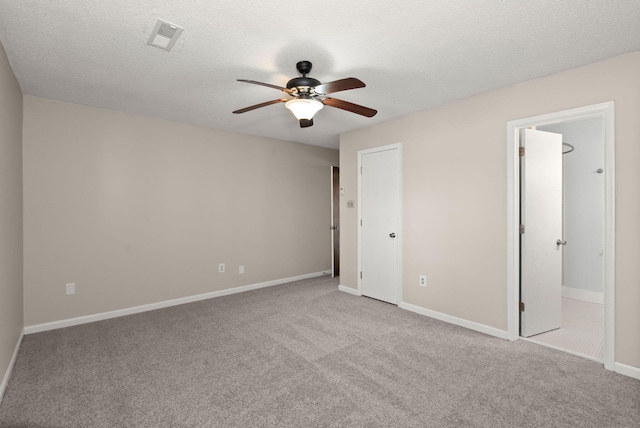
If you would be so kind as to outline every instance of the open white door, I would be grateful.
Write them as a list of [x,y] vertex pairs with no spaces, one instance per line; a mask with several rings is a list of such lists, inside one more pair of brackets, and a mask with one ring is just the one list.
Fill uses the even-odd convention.
[[399,234],[400,168],[400,149],[391,149],[361,155],[361,245],[361,291],[363,295],[394,304],[398,304],[399,270]]
[[525,153],[521,157],[521,252],[521,288],[520,292],[521,310],[520,333],[524,338],[561,327],[562,315],[562,252],[564,245],[562,231],[562,135],[529,129],[523,129],[520,141]]

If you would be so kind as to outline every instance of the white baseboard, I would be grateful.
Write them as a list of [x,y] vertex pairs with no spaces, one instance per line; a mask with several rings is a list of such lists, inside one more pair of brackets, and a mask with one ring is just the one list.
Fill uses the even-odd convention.
[[357,296],[361,296],[361,293],[356,289],[342,285],[339,285],[338,290],[350,294]]
[[562,286],[562,297],[567,298],[589,302],[593,303],[604,304],[604,292],[597,292],[575,288],[572,287]]
[[237,287],[185,297],[149,304],[106,312],[62,320],[28,326],[24,327],[24,334],[30,334],[68,327],[88,323],[119,317],[154,310],[199,301],[253,290],[316,277],[325,275],[324,271],[297,276]]
[[16,345],[8,366],[4,376],[0,385],[0,404],[4,396],[16,359],[24,334],[24,328],[21,332]]
[[403,302],[399,306],[400,308],[436,319],[473,330],[492,336],[507,340],[510,338],[507,331],[459,318],[449,315]]
[[634,378],[640,380],[640,368],[616,362],[614,365],[614,371],[617,373]]

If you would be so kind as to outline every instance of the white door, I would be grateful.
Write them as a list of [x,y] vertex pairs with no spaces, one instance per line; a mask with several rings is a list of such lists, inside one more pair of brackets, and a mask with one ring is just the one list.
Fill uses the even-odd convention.
[[521,146],[524,146],[524,154],[521,158],[521,225],[525,226],[521,234],[521,288],[520,293],[521,303],[521,336],[527,337],[561,327],[562,311],[561,289],[562,285],[562,252],[563,248],[562,223],[562,135],[529,129],[523,129],[521,137]]
[[361,158],[361,191],[360,196],[361,218],[361,291],[363,295],[394,304],[398,304],[399,243],[400,155],[398,148],[363,154]]

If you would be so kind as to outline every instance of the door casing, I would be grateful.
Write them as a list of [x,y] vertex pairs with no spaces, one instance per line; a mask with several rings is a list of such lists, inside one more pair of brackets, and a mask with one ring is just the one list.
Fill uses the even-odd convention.
[[362,230],[360,223],[362,219],[361,205],[362,197],[362,157],[368,154],[391,150],[398,150],[398,161],[399,181],[397,198],[398,210],[398,220],[396,236],[398,248],[397,259],[398,266],[397,275],[397,303],[399,306],[402,302],[402,289],[403,285],[402,281],[403,259],[402,253],[403,243],[403,232],[402,228],[403,222],[402,193],[402,181],[403,183],[402,164],[403,155],[402,148],[402,144],[399,143],[358,151],[358,245],[358,294],[362,296],[362,279],[360,275],[362,271]]
[[614,370],[615,356],[615,194],[614,121],[614,101],[511,121],[507,122],[507,331],[509,340],[519,340],[519,289],[520,285],[519,246],[520,191],[519,184],[520,169],[519,162],[520,128],[546,125],[565,121],[598,117],[603,120],[605,151],[605,216],[604,239],[605,243],[604,266],[605,275],[604,298],[604,367],[609,370]]
[[331,256],[332,262],[332,277],[338,277],[340,274],[340,198],[339,171],[339,167],[333,166],[330,168],[331,180],[331,243],[332,252]]

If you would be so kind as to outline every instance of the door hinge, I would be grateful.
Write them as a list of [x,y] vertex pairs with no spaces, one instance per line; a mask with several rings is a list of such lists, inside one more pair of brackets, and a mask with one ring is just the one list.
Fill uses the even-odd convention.
[[520,224],[519,228],[519,232],[520,234],[524,234],[525,232],[525,226],[522,224]]
[[524,302],[520,302],[519,304],[519,308],[520,312],[524,312],[525,310],[525,306]]
[[363,167],[361,166],[360,170],[360,174],[364,173],[363,172]]
[[525,152],[525,147],[520,147],[519,150],[519,156],[524,156]]
[[362,275],[362,271],[360,271],[360,278],[361,280],[363,276]]
[[362,218],[360,221],[360,225],[361,227],[363,223],[362,222]]

